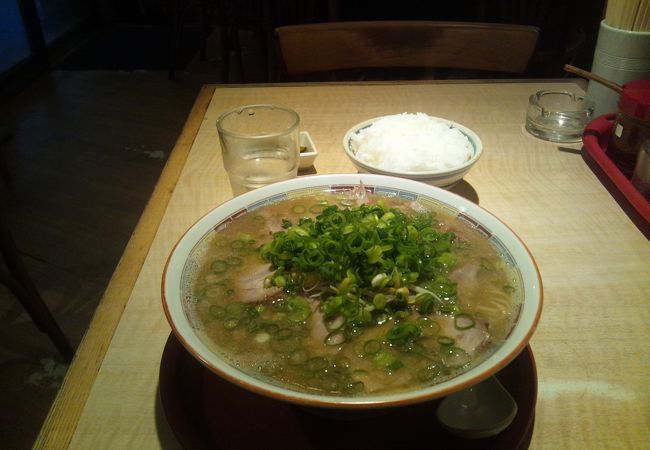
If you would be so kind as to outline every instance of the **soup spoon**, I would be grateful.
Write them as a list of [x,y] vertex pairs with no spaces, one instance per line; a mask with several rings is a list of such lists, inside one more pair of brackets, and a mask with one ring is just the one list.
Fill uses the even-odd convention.
[[518,409],[515,400],[494,375],[471,387],[448,396],[440,404],[437,410],[437,419],[443,427],[456,436],[468,438],[482,438],[495,436],[509,426],[515,418]]

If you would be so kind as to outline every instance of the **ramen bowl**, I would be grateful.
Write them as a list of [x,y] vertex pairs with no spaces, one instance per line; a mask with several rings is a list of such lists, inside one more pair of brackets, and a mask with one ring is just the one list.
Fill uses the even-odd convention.
[[[392,152],[398,164],[388,164],[363,156],[357,139],[362,133],[366,133],[382,119],[399,117],[404,115],[396,115],[373,118],[359,123],[349,129],[343,137],[343,148],[347,156],[355,166],[359,172],[385,175],[415,180],[443,188],[452,186],[465,176],[481,157],[483,150],[481,139],[474,131],[458,123],[446,119],[428,116],[428,118],[443,124],[450,130],[465,138],[469,148],[466,156],[460,161],[445,163],[443,167],[428,168],[429,164],[426,145],[415,144],[419,130],[415,129],[408,124],[402,129],[403,125],[397,122],[389,133],[393,135],[391,146],[384,152]],[[456,150],[451,142],[439,145],[443,147],[435,152],[438,158],[445,158],[445,153]],[[372,148],[376,144],[381,147],[381,137],[367,145],[363,151],[370,153],[376,150]],[[417,151],[409,151],[408,147],[418,145]],[[429,142],[436,141],[435,137],[427,136]]]
[[[379,409],[416,403],[442,397],[471,386],[494,374],[511,362],[527,345],[538,323],[542,306],[542,287],[540,275],[533,258],[526,247],[511,229],[490,213],[473,203],[448,191],[415,181],[372,174],[339,174],[301,177],[263,187],[239,196],[220,205],[201,218],[184,233],[174,247],[165,265],[162,282],[162,300],[164,311],[174,334],[190,354],[216,375],[252,392],[290,403],[323,409]],[[358,191],[360,187],[367,192],[390,199],[429,205],[468,225],[487,246],[492,246],[512,272],[513,282],[517,284],[519,306],[512,328],[498,348],[479,363],[465,372],[436,384],[409,388],[390,393],[338,394],[297,390],[242,370],[228,357],[204,339],[201,327],[191,309],[197,301],[193,282],[201,263],[203,243],[222,245],[215,241],[205,241],[214,236],[215,230],[228,229],[238,220],[248,215],[253,219],[268,205],[299,198],[319,192],[334,192],[340,194]],[[228,345],[227,339],[218,344]]]

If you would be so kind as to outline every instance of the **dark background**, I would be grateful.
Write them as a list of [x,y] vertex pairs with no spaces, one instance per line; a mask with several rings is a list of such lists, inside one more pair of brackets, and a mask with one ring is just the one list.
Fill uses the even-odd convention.
[[[455,0],[451,2],[406,0],[395,2],[323,0],[12,0],[20,11],[28,39],[28,56],[0,74],[0,93],[15,93],[40,74],[51,69],[93,70],[106,69],[129,70],[164,70],[174,64],[176,69],[183,69],[200,50],[204,37],[226,23],[242,29],[262,30],[289,23],[362,20],[440,20],[521,24],[538,26],[541,30],[538,48],[528,71],[523,77],[530,78],[561,77],[565,75],[562,68],[566,62],[590,70],[599,25],[606,0]],[[177,41],[179,48],[176,59],[172,61],[173,27],[177,20],[183,33]],[[7,43],[13,35],[5,34],[3,38]],[[4,24],[17,28],[23,24]],[[0,64],[5,56],[0,50]],[[293,11],[289,16],[280,12]],[[220,14],[220,8],[230,12]]]

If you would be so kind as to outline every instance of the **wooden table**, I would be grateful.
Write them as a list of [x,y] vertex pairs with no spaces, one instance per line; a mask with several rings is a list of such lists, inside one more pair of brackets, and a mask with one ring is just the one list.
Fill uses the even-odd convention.
[[295,109],[302,118],[301,129],[309,131],[320,153],[314,165],[317,173],[342,173],[355,171],[341,149],[342,135],[354,124],[371,117],[408,111],[420,111],[457,121],[476,131],[483,141],[485,154],[465,179],[480,204],[510,225],[529,247],[540,268],[544,285],[544,306],[541,322],[531,342],[537,363],[539,387],[535,429],[530,448],[650,448],[650,366],[647,340],[650,336],[650,244],[586,164],[577,145],[559,145],[532,138],[523,128],[528,96],[538,90],[551,87],[579,91],[579,86],[571,82],[527,82],[503,83],[417,83],[257,86],[206,86],[202,90],[153,195],[115,273],[37,441],[36,448],[174,448],[178,445],[160,410],[157,386],[161,354],[170,330],[161,308],[160,281],[164,262],[176,240],[194,221],[232,195],[221,161],[215,121],[222,111],[238,105],[253,103],[280,103]]

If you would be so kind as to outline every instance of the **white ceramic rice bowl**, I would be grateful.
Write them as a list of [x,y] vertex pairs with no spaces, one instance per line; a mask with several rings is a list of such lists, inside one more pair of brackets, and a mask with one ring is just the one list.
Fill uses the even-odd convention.
[[420,181],[434,186],[443,187],[449,187],[456,183],[464,177],[479,159],[483,152],[483,145],[478,135],[468,128],[460,124],[446,119],[435,117],[431,118],[445,123],[463,133],[468,139],[472,146],[472,150],[470,158],[464,163],[452,169],[437,171],[394,171],[372,165],[365,162],[358,158],[352,137],[354,135],[374,124],[378,120],[388,116],[383,116],[370,119],[359,123],[349,129],[344,136],[343,141],[343,148],[347,156],[361,173],[371,173],[392,176]]
[[[165,265],[162,281],[162,300],[165,313],[175,335],[185,348],[199,361],[217,375],[251,391],[280,400],[313,407],[355,409],[381,408],[404,405],[442,397],[475,384],[494,374],[511,362],[526,346],[538,323],[542,306],[542,282],[535,262],[524,244],[507,226],[481,207],[453,193],[415,181],[370,174],[343,174],[339,175],[317,175],[297,178],[274,184],[246,193],[220,205],[201,218],[182,236],[173,249]],[[510,335],[499,349],[483,362],[459,376],[435,385],[397,393],[356,396],[331,396],[301,392],[272,384],[240,371],[211,350],[198,336],[184,309],[184,304],[190,297],[187,273],[194,263],[192,252],[199,242],[219,224],[266,204],[316,191],[350,189],[361,182],[377,194],[398,196],[408,199],[433,203],[452,214],[458,215],[483,233],[515,269],[523,292],[523,300],[518,320]]]

